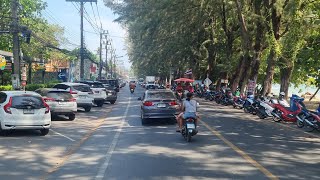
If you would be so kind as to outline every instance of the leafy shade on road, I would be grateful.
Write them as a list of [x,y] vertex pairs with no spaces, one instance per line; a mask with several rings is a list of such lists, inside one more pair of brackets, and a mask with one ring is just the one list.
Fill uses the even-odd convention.
[[219,83],[221,79],[230,79],[233,91],[239,85],[243,91],[249,78],[255,80],[263,86],[262,93],[270,92],[272,83],[281,83],[281,91],[288,92],[290,83],[299,84],[309,82],[319,85],[319,70],[320,8],[320,1],[298,0],[274,0],[270,1],[264,0],[249,1],[231,0],[224,1],[196,0],[185,1],[181,0],[172,1],[142,0],[124,0],[117,3],[106,1],[106,5],[112,8],[120,17],[116,20],[127,26],[129,33],[129,56],[137,75],[146,75],[155,74],[163,78],[168,77],[170,69],[174,71],[175,76],[181,76],[187,68],[192,68],[196,79],[204,79],[208,76]]

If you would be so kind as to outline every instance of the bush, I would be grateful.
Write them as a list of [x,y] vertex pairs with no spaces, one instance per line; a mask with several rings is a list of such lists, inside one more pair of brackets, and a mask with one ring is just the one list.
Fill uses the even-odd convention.
[[26,86],[26,90],[29,91],[34,91],[40,88],[46,88],[46,84],[29,84]]
[[12,85],[7,85],[5,86],[0,86],[0,91],[8,91],[13,90],[13,89]]

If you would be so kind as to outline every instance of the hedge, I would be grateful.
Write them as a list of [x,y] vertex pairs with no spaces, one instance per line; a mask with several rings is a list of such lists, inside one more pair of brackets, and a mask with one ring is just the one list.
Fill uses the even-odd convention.
[[[34,91],[40,88],[51,88],[58,83],[48,83],[46,84],[29,84],[26,86],[26,90],[29,91]],[[13,90],[12,85],[9,85],[5,86],[0,86],[0,91],[8,91]]]

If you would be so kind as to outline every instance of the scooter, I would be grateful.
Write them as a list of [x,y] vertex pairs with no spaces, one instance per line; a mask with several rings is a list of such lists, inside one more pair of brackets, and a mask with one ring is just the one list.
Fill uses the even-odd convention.
[[130,92],[133,93],[134,93],[134,88],[130,88]]
[[318,110],[320,110],[320,109],[316,110],[316,112],[312,112],[306,109],[307,108],[303,105],[305,104],[301,104],[302,108],[301,113],[300,112],[297,116],[297,127],[301,128],[305,126],[306,130],[306,131],[311,132],[315,129],[319,131],[320,131],[320,115]]
[[238,108],[242,109],[243,107],[244,101],[245,103],[245,98],[241,95],[239,96],[234,96],[233,103],[233,107],[235,108],[239,107]]
[[272,104],[276,103],[276,101],[271,99],[271,100],[266,99],[263,97],[261,97],[260,100],[260,102],[256,109],[257,116],[261,119],[264,119],[268,117],[273,117],[272,112],[274,109],[274,105]]
[[274,105],[274,110],[272,111],[273,119],[276,122],[285,121],[292,122],[296,122],[297,118],[297,116],[302,110],[300,103],[303,102],[304,98],[302,98],[296,95],[292,95],[292,96],[290,99],[290,107],[285,107],[280,104],[281,103],[275,104]]
[[255,102],[254,97],[253,95],[249,95],[246,99],[243,105],[244,112],[253,114],[255,115],[256,113],[254,105]]
[[181,131],[182,136],[185,138],[187,142],[190,142],[191,141],[191,137],[197,134],[198,132],[197,128],[196,127],[195,118],[190,117],[186,119],[185,119],[184,123],[185,122],[183,127]]

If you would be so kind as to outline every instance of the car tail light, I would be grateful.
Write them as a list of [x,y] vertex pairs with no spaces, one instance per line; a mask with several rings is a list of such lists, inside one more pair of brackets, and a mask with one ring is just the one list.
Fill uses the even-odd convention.
[[78,92],[72,91],[70,88],[70,94],[78,94]]
[[4,107],[4,111],[9,114],[13,114],[12,113],[10,108],[12,107],[12,97],[10,97],[8,104],[7,103]]
[[50,108],[48,104],[46,103],[44,98],[42,98],[42,100],[46,109],[45,111],[45,115],[46,114],[50,112]]
[[149,101],[146,101],[142,104],[145,106],[153,106],[153,102]]
[[56,100],[53,98],[44,98],[44,101],[47,102],[54,102]]
[[76,99],[74,98],[70,99],[69,98],[69,102],[76,102]]
[[172,101],[169,103],[171,107],[172,106],[178,105],[176,101]]

